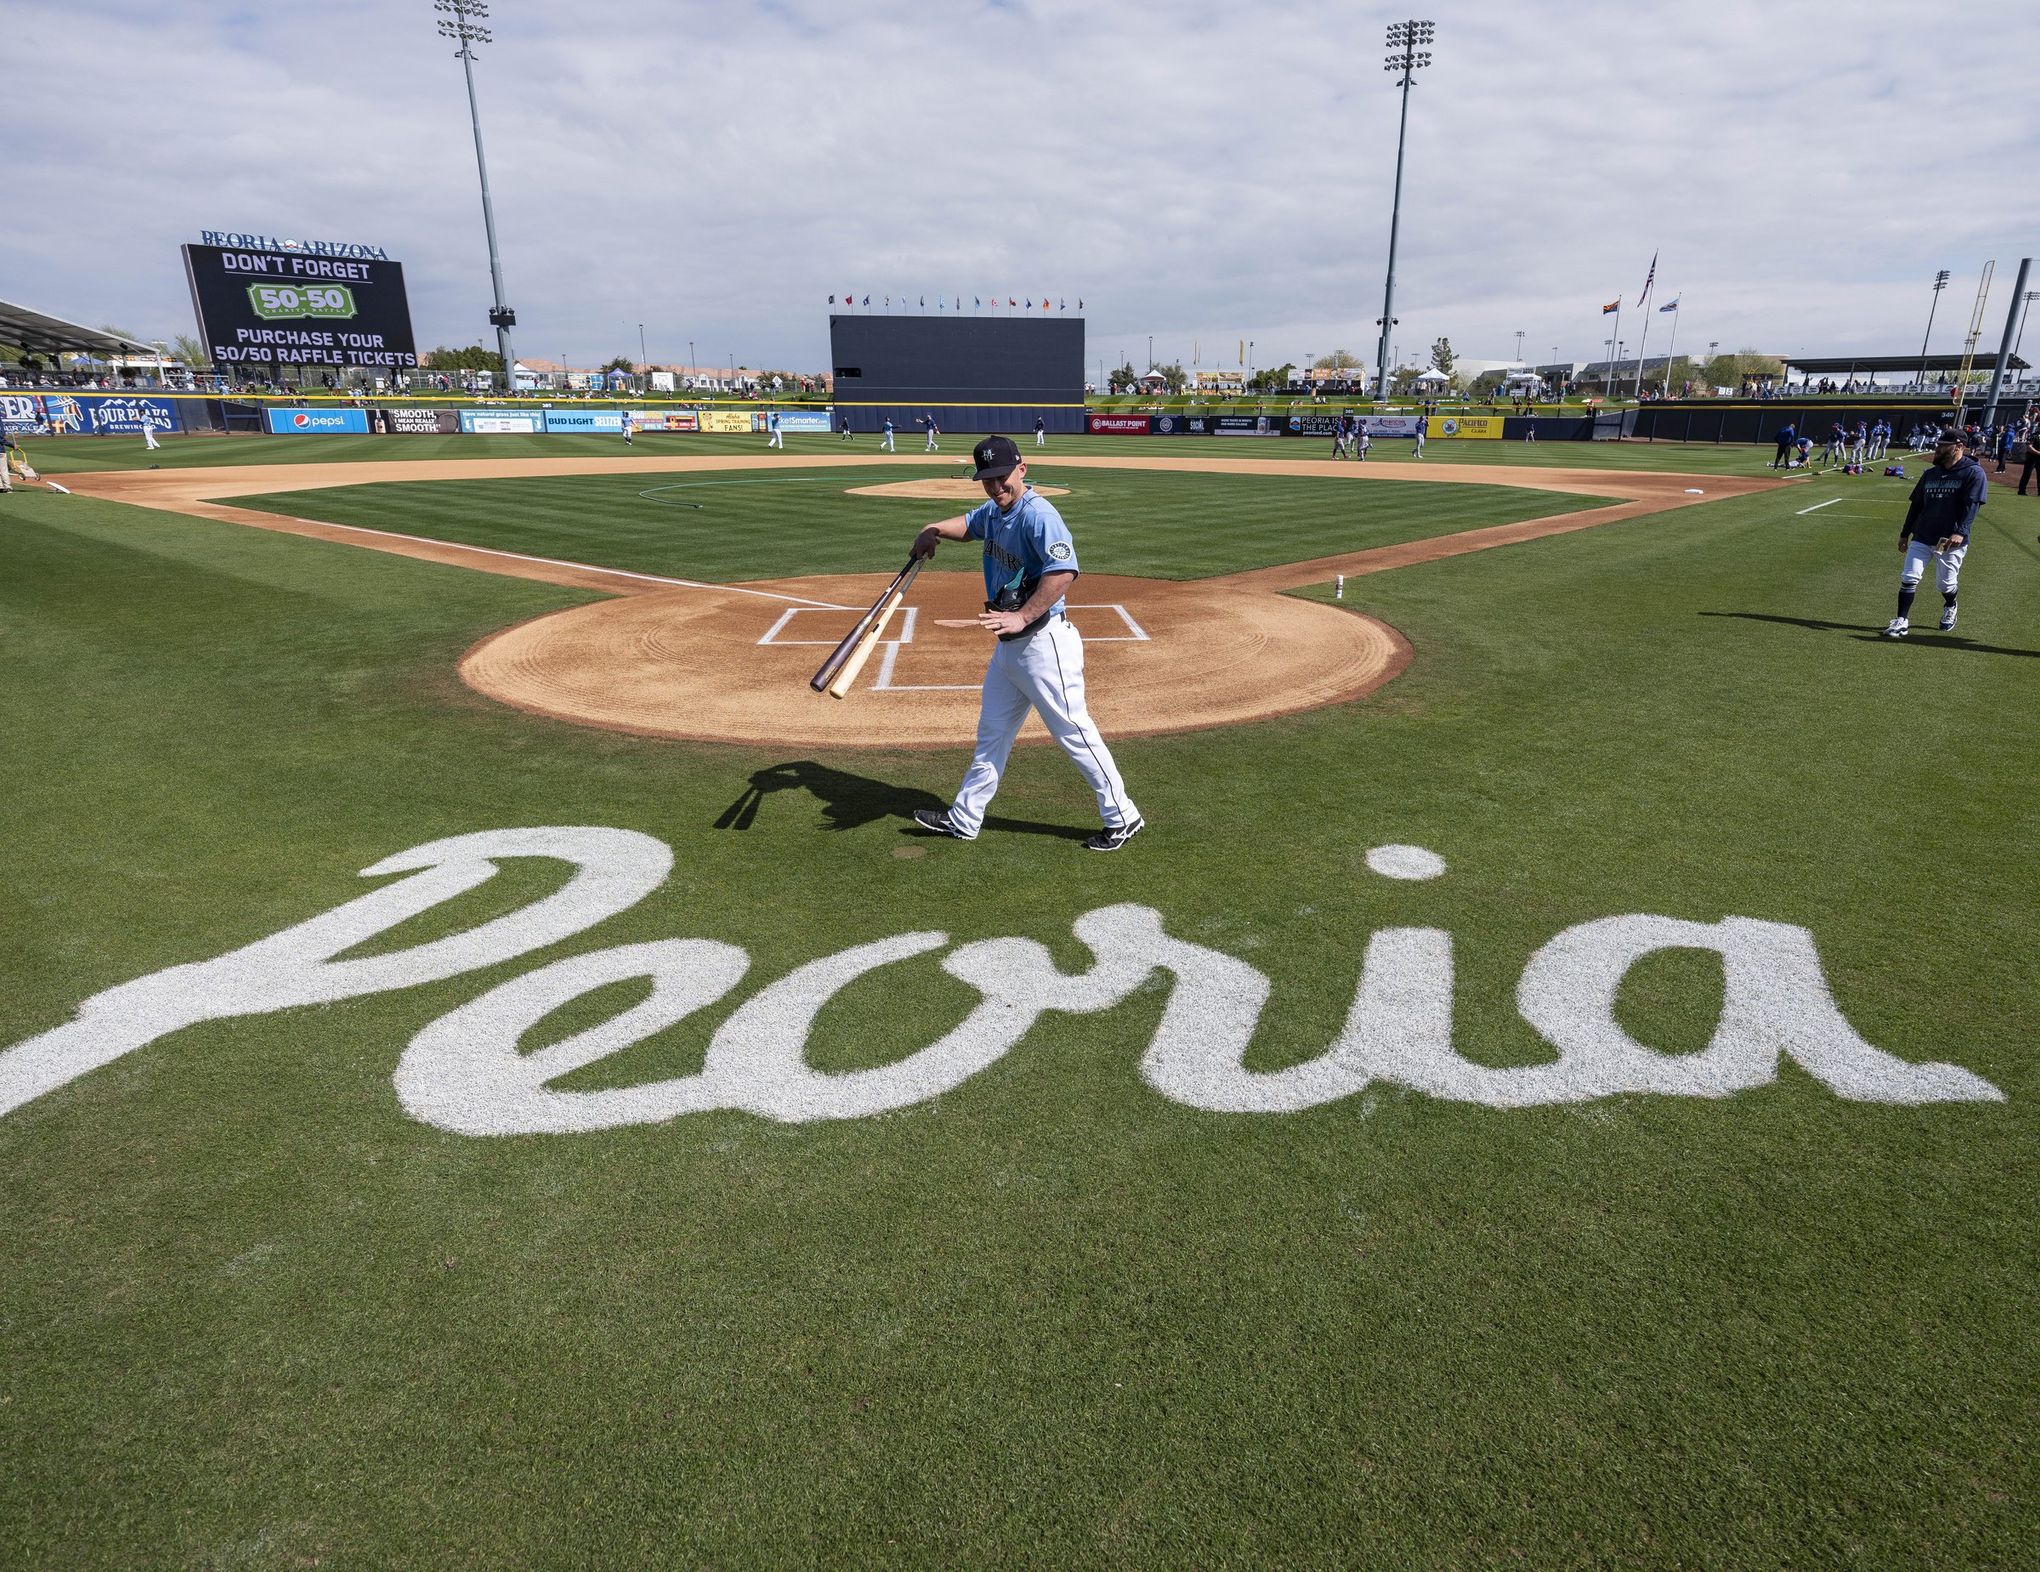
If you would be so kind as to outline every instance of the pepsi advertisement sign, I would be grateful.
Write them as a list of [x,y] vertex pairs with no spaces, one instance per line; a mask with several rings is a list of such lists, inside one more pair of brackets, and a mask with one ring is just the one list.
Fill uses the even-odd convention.
[[277,434],[368,434],[369,430],[366,411],[358,409],[314,409],[269,407],[266,411],[269,433]]

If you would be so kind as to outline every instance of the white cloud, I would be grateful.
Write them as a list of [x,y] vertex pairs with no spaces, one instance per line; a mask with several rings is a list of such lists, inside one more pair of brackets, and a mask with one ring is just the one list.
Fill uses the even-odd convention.
[[[822,367],[829,293],[1084,297],[1094,359],[1129,354],[1221,360],[1249,337],[1261,364],[1340,346],[1369,355],[1382,294],[1398,101],[1382,63],[1380,7],[891,0],[618,0],[597,10],[498,0],[477,73],[505,273],[523,354],[583,362],[636,352],[641,321],[654,358]],[[1936,347],[1959,345],[1983,260],[2000,265],[1984,339],[1995,344],[2019,251],[2032,248],[2030,72],[2040,38],[2032,7],[1989,0],[1950,23],[1904,3],[1621,5],[1609,0],[1436,5],[1435,62],[1413,92],[1394,336],[1408,359],[1442,333],[1465,355],[1547,354],[1598,354],[1603,300],[1634,297],[1655,249],[1661,288],[1684,296],[1679,341],[1832,353],[1909,351],[1922,326],[1933,271],[1956,273],[1936,323]],[[175,247],[207,227],[371,241],[405,261],[420,344],[486,337],[487,261],[460,72],[425,0],[228,7],[82,0],[13,13],[9,27],[10,147],[0,293],[60,315],[163,337],[193,327]]]

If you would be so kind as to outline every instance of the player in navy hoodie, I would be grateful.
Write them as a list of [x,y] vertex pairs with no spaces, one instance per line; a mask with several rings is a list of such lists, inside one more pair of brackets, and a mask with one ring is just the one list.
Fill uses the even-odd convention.
[[1952,631],[1957,621],[1957,581],[1976,515],[1987,499],[1988,483],[1981,465],[1967,455],[1964,433],[1952,428],[1941,431],[1932,463],[1914,486],[1898,543],[1904,555],[1896,615],[1884,631],[1885,638],[1904,639],[1909,631],[1909,611],[1930,562],[1935,566],[1944,605],[1938,628]]

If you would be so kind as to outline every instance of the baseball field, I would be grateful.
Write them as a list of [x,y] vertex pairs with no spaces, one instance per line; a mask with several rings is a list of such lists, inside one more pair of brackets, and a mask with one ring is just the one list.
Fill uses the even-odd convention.
[[985,644],[953,622],[981,592],[972,549],[944,546],[882,654],[840,703],[805,682],[930,520],[964,510],[966,435],[933,456],[859,441],[472,437],[31,441],[46,488],[0,497],[0,724],[9,832],[0,843],[0,1567],[607,1566],[2022,1567],[2037,1544],[2040,922],[2040,503],[1995,485],[1963,573],[1960,623],[1888,641],[1905,486],[1876,476],[1774,479],[1751,448],[1466,442],[1333,465],[1315,443],[1064,439],[1027,458],[1075,532],[1092,703],[1149,827],[1115,856],[1090,855],[1091,794],[1053,744],[1019,748],[979,840],[929,837],[910,815],[948,802],[967,760]]

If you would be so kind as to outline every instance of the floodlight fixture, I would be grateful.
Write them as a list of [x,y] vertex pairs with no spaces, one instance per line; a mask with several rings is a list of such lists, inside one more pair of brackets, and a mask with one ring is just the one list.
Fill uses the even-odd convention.
[[2015,358],[2019,355],[2022,344],[2027,315],[2033,302],[2040,299],[2040,291],[2029,291],[2024,294],[2021,305],[2020,324],[2013,352]]
[[492,306],[487,318],[496,331],[503,370],[503,392],[515,393],[514,357],[510,329],[516,322],[515,312],[506,302],[480,127],[473,70],[475,45],[493,42],[491,30],[481,24],[489,12],[487,0],[434,0],[434,8],[441,13],[436,27],[442,36],[460,43],[456,55],[463,65],[475,144],[492,285]]
[[1432,56],[1425,47],[1435,38],[1435,26],[1431,21],[1413,19],[1388,25],[1385,43],[1391,52],[1385,59],[1384,70],[1397,74],[1402,97],[1387,273],[1379,344],[1377,354],[1377,398],[1387,399],[1389,384],[1390,331],[1394,321],[1393,302],[1395,260],[1399,230],[1399,214],[1410,89],[1416,71],[1430,65]]
[[1919,385],[1923,391],[1927,381],[1927,364],[1928,346],[1934,314],[1938,304],[1938,295],[1947,285],[1951,277],[1950,271],[1944,269],[1937,272],[1933,281],[1929,316],[1926,331],[1923,337],[1919,375]]

